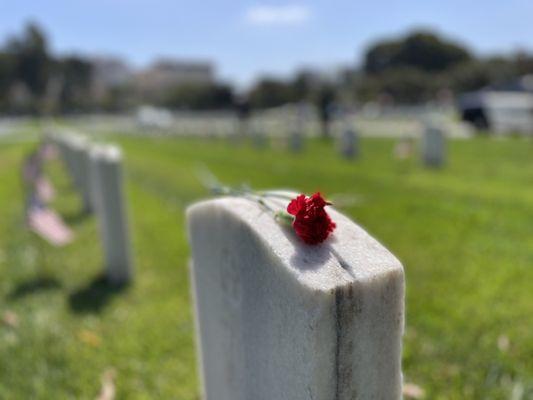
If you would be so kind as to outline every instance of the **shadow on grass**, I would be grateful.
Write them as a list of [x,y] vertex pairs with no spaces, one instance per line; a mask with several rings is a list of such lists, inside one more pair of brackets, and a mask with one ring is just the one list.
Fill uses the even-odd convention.
[[58,289],[62,287],[62,285],[56,278],[47,276],[42,276],[23,282],[16,287],[7,297],[11,300],[15,300],[38,292]]
[[69,299],[70,308],[77,313],[93,313],[100,312],[105,305],[116,295],[124,291],[129,286],[126,284],[119,285],[110,283],[105,275],[99,275],[86,286],[81,288],[70,294]]
[[77,225],[81,223],[89,217],[91,216],[91,212],[89,210],[85,209],[81,209],[81,210],[69,213],[64,214],[63,217],[64,222],[68,225],[72,226]]

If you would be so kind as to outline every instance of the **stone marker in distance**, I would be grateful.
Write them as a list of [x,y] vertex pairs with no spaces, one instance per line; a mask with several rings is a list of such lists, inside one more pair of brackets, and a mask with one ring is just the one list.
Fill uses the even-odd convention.
[[431,167],[441,167],[445,161],[445,139],[443,131],[432,123],[427,123],[425,124],[422,148],[422,154],[424,165]]
[[286,106],[285,112],[289,130],[288,131],[287,143],[289,151],[293,153],[299,153],[303,151],[305,138],[307,112],[303,104],[298,104],[294,107]]
[[260,149],[267,147],[268,143],[268,139],[266,134],[258,123],[252,123],[255,121],[250,121],[250,134],[252,142],[253,147]]
[[289,137],[289,147],[290,151],[294,153],[298,153],[302,151],[304,146],[303,144],[304,140],[302,132],[298,130],[294,130],[290,132]]
[[112,284],[124,284],[130,282],[133,276],[133,269],[127,215],[127,208],[123,191],[122,162],[122,154],[118,147],[110,145],[104,146],[95,146],[90,153],[91,173],[92,199],[100,226],[104,252],[104,259],[107,277]]
[[274,399],[307,400],[325,400],[400,399],[402,382],[401,365],[401,340],[404,317],[404,277],[401,263],[379,243],[348,218],[333,210],[329,211],[338,228],[326,242],[318,246],[306,246],[290,228],[281,225],[256,203],[241,198],[223,198],[194,204],[187,211],[189,236],[193,254],[191,275],[196,312],[199,352],[204,395],[206,400],[270,400]]
[[343,157],[347,159],[353,159],[358,157],[359,153],[359,139],[356,131],[351,127],[347,125],[344,129],[341,136],[340,143],[340,151]]

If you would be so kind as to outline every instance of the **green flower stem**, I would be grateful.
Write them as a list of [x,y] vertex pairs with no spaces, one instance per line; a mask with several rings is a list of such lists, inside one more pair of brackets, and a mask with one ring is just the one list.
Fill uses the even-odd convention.
[[228,195],[246,198],[257,203],[271,213],[276,220],[288,225],[292,224],[294,217],[284,211],[275,209],[264,200],[267,198],[277,198],[291,200],[291,196],[276,192],[263,191],[255,192],[248,189],[241,189],[220,185],[214,185],[210,188],[214,195]]

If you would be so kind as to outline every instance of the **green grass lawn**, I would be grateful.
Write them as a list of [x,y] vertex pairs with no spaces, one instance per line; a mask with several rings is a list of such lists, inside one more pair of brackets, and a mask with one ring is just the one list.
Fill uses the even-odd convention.
[[18,315],[18,325],[0,324],[0,399],[91,399],[98,395],[102,373],[110,369],[116,370],[117,399],[199,399],[187,265],[189,253],[184,226],[184,207],[207,194],[194,173],[203,164],[228,184],[248,183],[255,188],[293,188],[309,193],[318,190],[335,199],[352,199],[342,209],[389,248],[404,264],[407,282],[407,316],[403,358],[405,380],[425,388],[427,399],[533,399],[533,141],[513,139],[500,141],[483,138],[449,143],[449,164],[442,170],[422,169],[417,160],[399,161],[392,159],[393,140],[363,139],[361,159],[355,162],[340,159],[331,145],[314,140],[301,155],[292,155],[277,147],[257,151],[246,145],[234,146],[222,140],[112,137],[123,146],[126,158],[127,193],[131,218],[137,275],[133,286],[119,291],[101,283],[102,257],[95,219],[79,214],[80,203],[58,161],[49,168],[59,195],[56,206],[76,232],[76,241],[64,249],[54,249],[24,230],[23,222],[23,200],[20,179],[21,160],[32,144],[0,144],[0,316],[8,310]]

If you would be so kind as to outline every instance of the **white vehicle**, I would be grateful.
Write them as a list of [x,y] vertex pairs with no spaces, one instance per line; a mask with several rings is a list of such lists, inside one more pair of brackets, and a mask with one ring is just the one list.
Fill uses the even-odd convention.
[[533,93],[525,91],[505,91],[484,90],[477,92],[464,94],[459,100],[459,107],[463,120],[470,122],[480,129],[488,129],[498,134],[519,133],[533,135]]

